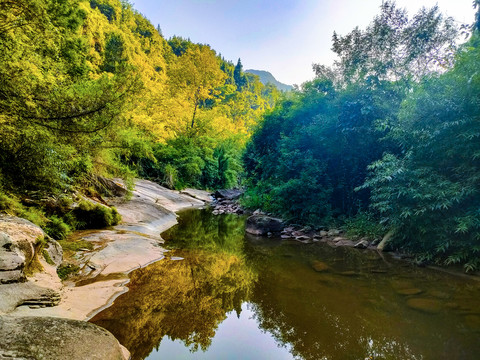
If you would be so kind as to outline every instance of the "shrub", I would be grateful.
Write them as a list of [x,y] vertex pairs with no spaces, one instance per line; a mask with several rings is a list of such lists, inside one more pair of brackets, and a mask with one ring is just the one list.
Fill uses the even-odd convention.
[[359,237],[367,237],[371,239],[377,239],[381,238],[385,231],[384,228],[372,214],[367,212],[360,212],[353,217],[346,219],[344,226],[348,236]]
[[88,201],[82,201],[77,208],[72,211],[76,219],[78,229],[95,229],[107,227],[112,226],[118,224],[121,219],[120,215],[114,207],[110,208],[99,204],[94,204]]
[[71,232],[71,229],[69,225],[65,223],[62,219],[56,216],[52,216],[47,224],[44,229],[47,234],[53,238],[57,240],[62,240],[66,238]]

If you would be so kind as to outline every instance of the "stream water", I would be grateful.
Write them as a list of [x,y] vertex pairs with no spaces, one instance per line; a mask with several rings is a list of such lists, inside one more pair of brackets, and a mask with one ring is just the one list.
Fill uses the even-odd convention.
[[111,331],[131,352],[133,359],[340,359],[463,359],[480,359],[480,282],[414,266],[375,252],[346,248],[334,248],[324,243],[308,244],[244,236],[244,218],[233,215],[214,216],[207,210],[192,210],[181,213],[179,224],[162,234],[169,250],[165,259],[131,273],[130,291],[117,298],[113,305],[97,315],[91,321]]

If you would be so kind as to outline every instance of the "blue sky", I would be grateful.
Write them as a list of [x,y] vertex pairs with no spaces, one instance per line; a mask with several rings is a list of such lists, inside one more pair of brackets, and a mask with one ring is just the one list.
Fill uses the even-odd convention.
[[[334,57],[331,47],[331,37],[334,30],[341,34],[346,34],[356,26],[364,29],[379,11],[382,0],[188,0],[132,0],[134,7],[151,21],[155,26],[159,24],[164,35],[168,38],[174,35],[190,38],[194,42],[207,43],[228,60],[236,61],[240,57],[245,69],[269,70],[278,80],[288,84],[300,84],[313,78],[312,63],[332,64]],[[474,13],[471,0],[397,0],[397,4],[408,9],[411,15],[422,6],[431,7],[437,3],[442,11],[461,22],[473,23]]]

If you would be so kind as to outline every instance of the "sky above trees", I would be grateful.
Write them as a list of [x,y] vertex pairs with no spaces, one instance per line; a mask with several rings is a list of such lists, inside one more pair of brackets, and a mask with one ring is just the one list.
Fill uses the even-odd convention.
[[[378,12],[383,0],[233,0],[133,0],[134,7],[145,16],[155,25],[159,24],[165,37],[176,35],[188,38],[195,42],[207,43],[228,60],[236,61],[240,56],[245,69],[269,70],[279,81],[290,84],[300,84],[313,78],[312,63],[332,64],[334,57],[331,47],[331,38],[334,30],[341,34],[346,34],[356,26],[364,29]],[[472,8],[472,0],[397,0],[397,4],[408,9],[410,14],[414,13],[422,6],[430,7],[438,3],[441,11],[463,23],[473,23],[474,12]]]

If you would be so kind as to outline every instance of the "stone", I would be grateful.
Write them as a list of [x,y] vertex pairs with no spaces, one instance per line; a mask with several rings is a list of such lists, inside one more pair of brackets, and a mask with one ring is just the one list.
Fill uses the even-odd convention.
[[400,295],[404,295],[408,296],[413,295],[417,295],[423,292],[421,289],[415,288],[407,288],[403,289],[400,289],[396,290],[396,293]]
[[341,237],[337,237],[335,238],[331,241],[336,242],[342,241],[347,239],[344,239],[346,238]]
[[421,312],[433,314],[440,312],[442,308],[442,305],[440,301],[434,299],[422,298],[411,298],[407,300],[407,306],[413,309],[417,310]]
[[319,233],[320,236],[323,237],[328,236],[328,232],[324,230],[321,230]]
[[310,240],[311,238],[309,236],[305,235],[298,235],[300,236],[296,236],[295,239],[301,241]]
[[290,239],[293,237],[291,235],[283,234],[281,235],[281,239]]
[[312,268],[317,272],[324,272],[329,271],[330,267],[324,262],[316,260],[312,263]]
[[13,311],[18,307],[23,305],[42,306],[52,307],[57,305],[60,300],[60,294],[56,291],[52,289],[39,286],[32,282],[25,282],[23,283],[14,283],[0,285],[0,313],[8,313]]
[[61,360],[65,359],[76,360],[84,359],[99,360],[121,360],[126,359],[121,346],[112,334],[100,327],[84,321],[47,317],[18,317],[2,316],[0,320],[0,358]]
[[27,257],[30,254],[24,254],[22,250],[22,246],[17,243],[6,233],[0,231],[0,284],[25,281],[24,269],[27,264]]
[[369,244],[369,242],[367,240],[363,239],[359,241],[354,245],[355,248],[360,249],[364,249],[368,248]]
[[60,266],[63,260],[63,252],[62,248],[58,242],[52,239],[48,240],[46,245],[45,245],[43,250],[47,253],[50,259],[56,267]]
[[336,236],[340,235],[341,231],[336,229],[332,229],[328,231],[327,235],[330,236]]
[[169,260],[176,261],[180,261],[185,259],[182,257],[173,256],[169,258],[171,259]]
[[224,199],[233,200],[238,198],[243,194],[243,190],[237,189],[219,189],[221,190],[217,190],[214,194],[215,199]]
[[277,233],[281,232],[283,228],[283,222],[281,219],[268,216],[264,215],[252,215],[247,219],[246,224],[246,232],[255,235],[266,235],[268,232]]
[[185,190],[180,191],[180,194],[183,194],[205,202],[206,203],[211,203],[213,200],[211,193],[207,192],[207,191],[189,188],[183,189]]
[[354,245],[353,241],[347,239],[343,239],[336,242],[335,243],[336,246],[339,247],[354,247]]

